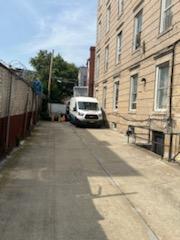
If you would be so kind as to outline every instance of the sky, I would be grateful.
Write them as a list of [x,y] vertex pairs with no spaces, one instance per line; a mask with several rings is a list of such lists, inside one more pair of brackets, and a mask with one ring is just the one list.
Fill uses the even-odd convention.
[[89,55],[89,47],[95,45],[96,37],[96,8],[97,0],[5,0],[7,1],[0,0],[1,5],[0,26],[0,60],[17,67],[23,66],[27,68],[30,68],[29,62],[30,58],[35,56],[40,49],[45,50],[55,50],[55,54],[60,53],[64,59],[79,66],[85,65]]

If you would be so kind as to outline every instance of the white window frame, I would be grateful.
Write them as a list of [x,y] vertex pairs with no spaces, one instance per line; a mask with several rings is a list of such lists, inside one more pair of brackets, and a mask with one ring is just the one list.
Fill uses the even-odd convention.
[[[143,15],[143,11],[142,9],[136,14],[134,24],[134,36],[133,45],[133,49],[136,50],[140,48],[141,44],[141,37],[142,29]],[[137,45],[138,40],[140,42],[138,46]],[[139,17],[140,15],[141,17],[140,19]],[[140,21],[141,18],[141,22]]]
[[[137,107],[137,102],[138,86],[138,74],[135,74],[131,76],[130,83],[130,103],[129,110],[132,111],[136,111]],[[137,87],[135,90],[135,80],[137,81],[136,85]],[[136,99],[134,100],[133,101],[134,95],[136,95]],[[136,107],[134,109],[133,105],[134,103]]]
[[121,54],[122,50],[122,30],[119,34],[118,32],[116,43],[116,64],[120,63]]
[[119,106],[119,90],[120,82],[118,77],[117,80],[116,78],[114,82],[113,93],[113,110],[116,111],[118,110]]
[[[169,69],[169,65],[170,63],[168,62],[166,62],[161,64],[156,67],[156,77],[155,94],[155,105],[154,110],[159,112],[164,111],[166,111],[168,106],[168,98],[169,82],[169,77],[170,79],[169,73],[170,75]],[[161,80],[160,77],[160,69],[166,67],[168,68],[168,75],[166,79],[167,83],[166,82],[166,87],[159,87],[159,84]],[[159,96],[159,92],[160,90],[164,90],[165,88],[166,92],[167,100],[166,107],[162,108],[160,107],[158,102]]]
[[122,13],[123,15],[124,7],[124,0],[117,0],[118,2],[118,15],[119,17]]
[[[169,5],[167,6],[166,7],[167,0],[162,0],[161,3],[161,12],[160,27],[160,33],[164,32],[165,31],[171,27],[172,23],[172,10],[171,12],[172,4],[172,0],[171,1]],[[170,20],[169,25],[166,26],[165,24],[166,24],[167,17],[170,17],[169,22]],[[166,14],[170,13],[169,14],[169,15]]]
[[111,12],[111,6],[109,5],[106,10],[106,33],[109,32],[110,28],[110,24]]
[[103,109],[106,109],[107,105],[107,85],[104,85],[103,88],[103,92],[102,105]]
[[105,65],[104,66],[105,72],[107,72],[109,67],[109,46],[110,45],[106,46],[105,51]]

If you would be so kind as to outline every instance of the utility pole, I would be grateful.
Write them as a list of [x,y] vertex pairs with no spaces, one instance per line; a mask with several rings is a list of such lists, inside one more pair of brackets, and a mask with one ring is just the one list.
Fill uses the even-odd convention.
[[48,88],[48,102],[50,99],[51,93],[51,89],[52,75],[53,62],[54,54],[54,50],[52,50],[51,57],[50,66],[49,73]]

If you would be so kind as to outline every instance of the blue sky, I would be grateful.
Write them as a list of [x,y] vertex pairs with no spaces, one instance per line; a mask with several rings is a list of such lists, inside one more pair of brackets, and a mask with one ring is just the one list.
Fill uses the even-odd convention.
[[15,65],[19,61],[26,66],[29,67],[29,59],[34,56],[41,49],[55,50],[55,53],[59,53],[68,61],[77,64],[78,66],[86,64],[89,52],[89,47],[95,45],[96,31],[96,0],[19,0],[9,0],[3,1],[1,0],[0,30],[1,34],[0,41],[0,59],[9,64],[11,63]]

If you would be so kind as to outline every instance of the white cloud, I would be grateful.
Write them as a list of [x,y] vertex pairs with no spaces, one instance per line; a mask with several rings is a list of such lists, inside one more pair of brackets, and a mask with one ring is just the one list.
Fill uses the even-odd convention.
[[[60,54],[66,59],[79,65],[84,63],[88,57],[88,50],[90,46],[95,44],[96,19],[95,14],[96,10],[86,4],[87,5],[80,4],[80,0],[78,1],[71,0],[67,1],[45,0],[45,4],[54,4],[59,7],[59,5],[64,6],[61,8],[59,8],[59,13],[54,14],[50,13],[46,16],[42,17],[32,5],[28,2],[23,0],[18,0],[24,2],[24,6],[37,22],[39,26],[39,33],[33,36],[30,41],[21,46],[21,52],[24,54],[34,54],[41,49],[55,49],[55,51],[60,51]],[[75,2],[72,4],[73,1]]]

